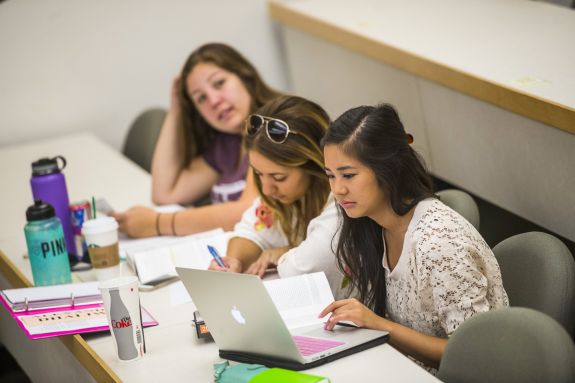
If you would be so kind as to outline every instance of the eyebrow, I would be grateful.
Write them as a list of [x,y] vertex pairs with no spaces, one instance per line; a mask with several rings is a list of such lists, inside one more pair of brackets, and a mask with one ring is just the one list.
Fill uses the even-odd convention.
[[[284,176],[288,174],[286,173],[279,173],[275,172],[277,173],[267,173],[268,175],[273,176]],[[260,171],[252,165],[250,163],[250,167],[256,172],[261,174],[265,174],[264,173]]]
[[[221,72],[221,70],[217,70],[211,74],[207,79],[208,82],[210,82],[214,76]],[[199,89],[195,89],[190,92],[190,95],[194,95],[192,94],[200,92],[202,91]]]
[[[342,166],[335,169],[338,171],[353,170],[357,170],[357,168],[352,166],[347,165],[349,166]],[[325,167],[326,172],[327,171],[332,171],[329,168]]]

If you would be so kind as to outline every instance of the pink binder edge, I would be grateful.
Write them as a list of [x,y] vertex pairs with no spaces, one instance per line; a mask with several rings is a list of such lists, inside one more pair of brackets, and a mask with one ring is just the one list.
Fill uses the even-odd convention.
[[[28,331],[20,319],[21,316],[33,315],[45,313],[51,313],[70,310],[73,307],[62,307],[32,310],[25,312],[14,312],[1,294],[0,295],[0,300],[2,304],[26,335],[30,339],[39,339],[53,337],[86,333],[109,331],[109,326],[99,326],[73,330],[48,333],[35,334],[33,335]],[[146,314],[152,320],[145,321],[142,323],[143,327],[149,327],[158,325],[159,323],[145,308],[141,306],[142,312]],[[103,307],[103,303],[96,304],[92,304],[75,306],[73,308],[78,310],[99,307]]]

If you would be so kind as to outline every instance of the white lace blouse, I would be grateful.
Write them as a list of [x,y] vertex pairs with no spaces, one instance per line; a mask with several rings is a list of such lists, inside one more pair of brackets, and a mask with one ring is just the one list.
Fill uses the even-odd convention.
[[395,268],[390,272],[384,250],[383,262],[386,278],[386,318],[428,335],[445,338],[451,335],[463,321],[478,313],[484,312],[503,306],[508,306],[508,297],[503,287],[500,269],[493,253],[476,229],[460,215],[436,199],[432,198],[420,202],[417,206],[404,238],[402,253]]

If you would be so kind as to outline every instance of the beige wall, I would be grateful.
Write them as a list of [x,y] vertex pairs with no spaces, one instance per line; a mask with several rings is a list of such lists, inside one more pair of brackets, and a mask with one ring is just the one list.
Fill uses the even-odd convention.
[[300,31],[285,26],[284,34],[290,74],[295,92],[311,98],[324,105],[334,118],[352,106],[388,102],[396,105],[407,130],[415,135],[414,146],[422,153],[434,174],[520,216],[571,240],[575,240],[575,171],[575,135],[549,126],[464,95]]
[[138,112],[149,106],[168,106],[171,80],[189,53],[200,44],[211,41],[221,41],[233,45],[251,60],[270,84],[284,90],[287,84],[278,38],[268,15],[265,0],[220,0],[216,1],[172,0],[19,0],[0,3],[0,147],[21,142],[79,131],[91,131],[115,147],[120,148],[129,125]]

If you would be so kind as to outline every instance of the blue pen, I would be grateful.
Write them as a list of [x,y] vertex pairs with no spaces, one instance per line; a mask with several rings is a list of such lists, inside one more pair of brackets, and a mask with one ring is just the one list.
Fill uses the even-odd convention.
[[210,252],[212,256],[218,265],[223,268],[227,268],[226,267],[221,257],[218,252],[213,246],[207,245],[208,249]]

